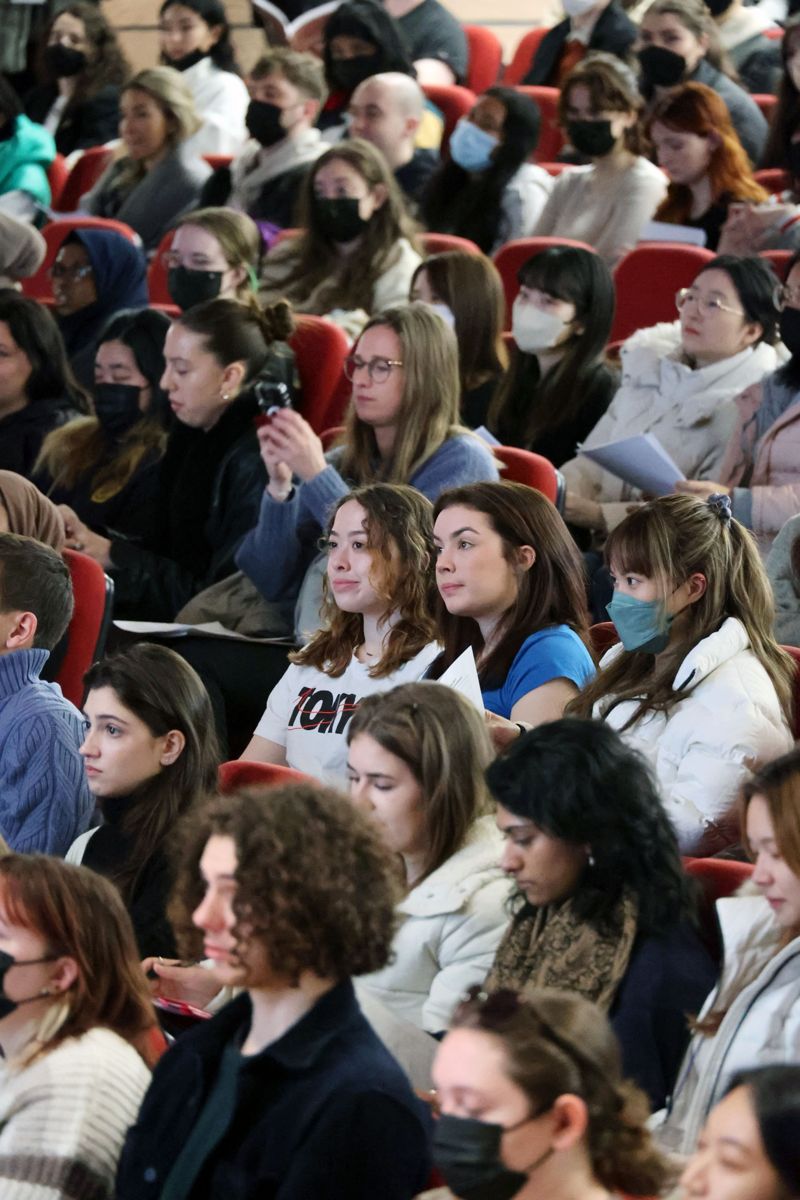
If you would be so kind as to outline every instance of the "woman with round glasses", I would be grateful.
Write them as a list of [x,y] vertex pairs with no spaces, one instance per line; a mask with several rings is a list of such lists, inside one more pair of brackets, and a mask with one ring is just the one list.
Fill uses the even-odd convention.
[[650,119],[649,132],[655,149],[657,161],[670,179],[667,195],[655,212],[654,220],[700,229],[706,234],[706,247],[715,251],[731,205],[744,202],[762,204],[768,200],[768,194],[755,180],[745,151],[734,128],[726,103],[712,88],[700,83],[691,83],[668,93],[657,103]]
[[417,302],[375,315],[367,324],[345,366],[354,389],[345,429],[339,443],[326,454],[312,427],[295,411],[282,408],[258,434],[268,479],[257,526],[244,538],[236,562],[268,601],[281,605],[289,614],[300,597],[294,624],[299,634],[319,627],[322,563],[316,556],[317,543],[332,505],[354,486],[380,482],[410,484],[433,501],[447,488],[497,477],[496,465],[486,444],[459,424],[460,387],[457,343],[454,333],[428,305]]
[[733,411],[734,421],[721,459],[716,467],[703,471],[685,471],[687,479],[677,483],[677,490],[704,497],[716,493],[730,495],[734,516],[755,534],[762,554],[766,555],[783,524],[800,511],[800,255],[798,251],[791,260],[785,286],[780,290],[780,339],[791,355],[789,360],[769,374],[754,381],[736,399]]
[[623,1077],[618,1046],[608,1022],[594,1005],[574,994],[547,987],[523,999],[508,989],[485,992],[473,988],[458,1009],[435,1060],[433,1072],[441,1113],[434,1132],[434,1162],[451,1190],[425,1193],[426,1198],[471,1197],[529,1200],[546,1195],[549,1200],[608,1200],[608,1196],[655,1196],[661,1193],[669,1179],[668,1166],[654,1146],[647,1128],[648,1106],[645,1096]]
[[[679,320],[635,332],[622,347],[622,384],[606,412],[583,443],[587,449],[637,434],[654,434],[687,478],[718,475],[726,442],[735,422],[734,397],[777,365],[775,349],[777,319],[775,277],[768,265],[760,259],[718,256],[703,267],[691,285],[676,296]],[[639,491],[580,454],[561,466],[566,484],[565,519],[569,524],[603,534],[616,526],[641,497]]]
[[362,139],[347,139],[326,152],[311,166],[303,185],[298,216],[303,232],[276,245],[266,257],[261,273],[261,300],[288,299],[297,312],[327,316],[355,338],[370,315],[407,301],[413,275],[421,260],[414,243],[413,229],[395,178],[378,149]]

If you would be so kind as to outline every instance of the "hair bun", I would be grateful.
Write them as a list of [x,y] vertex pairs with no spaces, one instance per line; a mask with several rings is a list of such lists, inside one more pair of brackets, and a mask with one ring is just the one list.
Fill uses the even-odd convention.
[[725,527],[729,526],[732,520],[732,506],[730,496],[724,493],[715,493],[708,496],[707,505],[721,522]]
[[286,299],[281,299],[257,311],[259,324],[265,339],[269,343],[277,340],[284,341],[291,336],[295,328],[295,321],[290,303]]

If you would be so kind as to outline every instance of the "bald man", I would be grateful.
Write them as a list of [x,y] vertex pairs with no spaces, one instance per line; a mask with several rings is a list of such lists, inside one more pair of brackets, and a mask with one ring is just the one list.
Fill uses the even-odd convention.
[[423,114],[425,97],[416,81],[408,75],[393,72],[371,75],[355,89],[349,104],[349,136],[362,138],[370,142],[381,151],[393,172],[401,189],[413,204],[417,203],[431,174],[439,162],[438,152],[430,149],[422,149],[415,146],[415,139]]

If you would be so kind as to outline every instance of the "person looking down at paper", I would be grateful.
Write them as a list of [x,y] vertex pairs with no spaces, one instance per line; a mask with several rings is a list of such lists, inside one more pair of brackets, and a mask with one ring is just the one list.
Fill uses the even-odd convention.
[[650,761],[683,855],[710,856],[739,841],[740,832],[733,808],[736,794],[755,765],[790,749],[794,663],[774,640],[774,598],[753,537],[732,515],[729,497],[717,494],[707,500],[671,494],[638,507],[608,536],[604,555],[615,585],[608,611],[621,640],[603,655],[599,672],[569,709],[574,714],[604,718]]
[[[703,480],[688,472],[689,479],[676,485],[678,490],[702,496],[715,492],[730,494],[735,517],[754,532],[763,556],[767,554],[784,523],[800,511],[800,320],[800,252],[790,262],[785,286],[779,290],[781,340],[791,356],[787,362],[761,381],[756,380],[736,399],[734,407],[735,422],[718,470],[706,472]],[[725,483],[709,482],[709,477]]]
[[404,485],[375,484],[347,493],[339,499],[321,543],[327,559],[321,627],[306,646],[291,655],[291,665],[271,693],[257,730],[241,757],[245,759],[289,765],[332,785],[343,787],[347,774],[346,736],[349,722],[365,696],[421,677],[438,651],[430,602],[433,589],[431,502],[415,489]]
[[577,549],[555,507],[542,494],[519,483],[478,483],[444,492],[434,507],[434,534],[440,639],[445,646],[428,675],[437,679],[468,646],[475,652],[485,709],[509,722],[534,725],[561,717],[565,706],[594,675],[594,665],[589,652],[583,566]]
[[[582,445],[589,450],[637,434],[653,433],[687,478],[717,478],[736,418],[734,397],[779,365],[775,349],[777,318],[775,277],[767,264],[760,259],[719,256],[702,268],[689,288],[676,294],[679,320],[635,332],[622,346],[622,384],[605,413]],[[614,529],[642,495],[629,483],[580,454],[561,467],[566,485],[564,516],[568,524],[602,533]]]

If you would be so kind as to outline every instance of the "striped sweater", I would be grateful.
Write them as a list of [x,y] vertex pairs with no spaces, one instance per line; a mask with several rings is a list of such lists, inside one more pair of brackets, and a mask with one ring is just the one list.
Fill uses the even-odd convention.
[[0,1059],[0,1197],[4,1200],[112,1200],[118,1158],[128,1129],[135,1121],[143,1096],[150,1082],[150,1072],[134,1048],[111,1030],[96,1028],[78,1038],[71,1038],[27,1067],[15,1071]]

